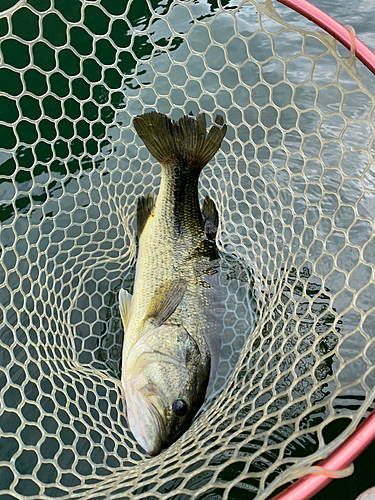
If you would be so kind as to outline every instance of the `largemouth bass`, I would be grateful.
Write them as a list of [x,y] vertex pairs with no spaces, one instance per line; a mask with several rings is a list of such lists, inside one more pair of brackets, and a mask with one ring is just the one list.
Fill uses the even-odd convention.
[[188,427],[204,400],[208,383],[216,369],[220,351],[222,320],[213,321],[215,308],[218,304],[217,293],[217,251],[215,239],[218,222],[218,215],[213,201],[206,197],[201,211],[198,199],[198,179],[200,172],[217,151],[226,132],[223,117],[217,116],[207,135],[205,114],[184,117],[177,122],[157,112],[137,116],[134,120],[135,129],[149,151],[162,166],[162,180],[157,198],[150,194],[138,200],[137,213],[138,252],[133,296],[121,288],[119,295],[120,312],[124,329],[122,368],[122,384],[126,402],[128,424],[138,443],[151,455],[155,455],[178,439]]

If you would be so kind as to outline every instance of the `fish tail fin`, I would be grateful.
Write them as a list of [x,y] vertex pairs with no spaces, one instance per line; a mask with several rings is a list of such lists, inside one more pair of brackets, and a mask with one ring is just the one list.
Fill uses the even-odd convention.
[[186,115],[176,122],[167,116],[157,112],[152,112],[134,117],[134,126],[139,136],[143,141],[149,151],[162,166],[175,163],[177,161],[185,163],[190,166],[201,170],[208,163],[218,150],[226,132],[223,116],[217,115],[214,122],[206,136],[206,122],[204,113],[199,114],[195,117],[191,115]]

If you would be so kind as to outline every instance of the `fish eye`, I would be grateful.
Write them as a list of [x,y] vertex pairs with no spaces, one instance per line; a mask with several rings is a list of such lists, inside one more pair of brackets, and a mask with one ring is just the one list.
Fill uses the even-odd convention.
[[176,399],[173,403],[172,405],[172,409],[175,414],[180,417],[182,417],[186,415],[188,410],[188,406],[184,401],[180,399]]

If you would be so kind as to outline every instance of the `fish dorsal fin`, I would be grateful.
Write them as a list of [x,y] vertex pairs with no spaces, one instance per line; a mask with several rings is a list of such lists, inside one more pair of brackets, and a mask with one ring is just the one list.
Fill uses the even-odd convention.
[[158,286],[151,300],[145,317],[144,322],[151,320],[154,326],[158,326],[165,322],[173,313],[181,302],[186,290],[186,283],[182,280],[175,280],[173,281],[167,281]]
[[214,241],[216,237],[216,233],[218,228],[219,218],[217,210],[215,204],[212,199],[206,196],[203,203],[202,210],[202,215],[205,222],[205,228],[208,239]]
[[125,330],[127,329],[129,322],[130,313],[129,315],[132,299],[132,295],[125,290],[124,289],[120,289],[119,296],[119,305],[120,315],[123,323],[124,329]]
[[206,122],[204,112],[195,116],[186,115],[176,122],[167,116],[157,112],[151,112],[135,117],[133,122],[137,133],[142,140],[149,151],[162,166],[173,164],[177,162],[201,170],[211,159],[216,153],[220,146],[226,132],[223,116],[217,115],[209,131],[206,136]]
[[146,224],[149,217],[152,213],[154,208],[155,202],[155,197],[152,192],[144,196],[142,196],[138,199],[137,206],[137,234],[139,238]]

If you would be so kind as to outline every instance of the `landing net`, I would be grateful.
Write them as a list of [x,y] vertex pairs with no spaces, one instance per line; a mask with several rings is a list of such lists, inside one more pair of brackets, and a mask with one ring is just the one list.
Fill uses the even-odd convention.
[[[375,195],[375,99],[361,81],[351,59],[341,57],[331,36],[295,28],[284,22],[270,6],[252,1],[213,1],[35,0],[8,2],[0,15],[0,215],[1,219],[0,326],[0,492],[4,498],[117,498],[172,499],[266,498],[277,488],[304,474],[305,468],[326,456],[353,431],[375,398],[375,242],[374,233]],[[218,242],[223,262],[221,278],[225,299],[223,350],[215,386],[189,431],[158,457],[146,458],[128,430],[119,380],[123,333],[118,308],[118,289],[132,290],[136,249],[134,213],[138,196],[159,189],[160,169],[133,131],[132,117],[154,109],[178,119],[187,112],[205,112],[209,123],[218,112],[229,126],[221,151],[205,169],[200,182],[200,196],[214,199],[220,215]]]

